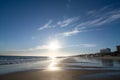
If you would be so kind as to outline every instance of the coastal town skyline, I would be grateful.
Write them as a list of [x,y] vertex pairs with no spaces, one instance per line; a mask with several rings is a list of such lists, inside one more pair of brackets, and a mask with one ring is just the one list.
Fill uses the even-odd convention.
[[120,34],[119,36],[120,28],[120,1],[118,0],[100,0],[98,1],[94,0],[88,1],[90,0],[0,0],[0,11],[1,9],[0,18],[0,55],[25,55],[36,56],[34,55],[43,56],[48,56],[52,55],[59,56],[74,55],[90,53],[95,53],[99,51],[100,49],[105,48],[111,48],[112,51],[116,51],[116,50],[115,46],[120,44]]

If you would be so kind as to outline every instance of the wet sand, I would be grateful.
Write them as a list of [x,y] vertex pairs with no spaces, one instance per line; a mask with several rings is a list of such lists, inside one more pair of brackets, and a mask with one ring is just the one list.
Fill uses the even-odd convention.
[[[116,70],[117,71],[113,70],[63,70],[53,71],[37,70],[33,70],[29,71],[26,71],[16,72],[8,74],[0,75],[0,80],[120,80],[120,71]],[[114,74],[111,74],[112,73]]]

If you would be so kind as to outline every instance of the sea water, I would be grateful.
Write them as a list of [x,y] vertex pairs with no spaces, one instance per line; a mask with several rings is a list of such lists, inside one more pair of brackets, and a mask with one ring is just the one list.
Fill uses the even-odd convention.
[[[20,71],[31,70],[37,69],[46,70],[49,66],[50,65],[54,62],[53,61],[61,65],[57,65],[58,68],[59,67],[61,70],[64,69],[62,70],[67,69],[97,69],[102,70],[100,69],[104,70],[103,69],[107,70],[105,69],[116,70],[120,70],[120,60],[118,59],[108,59],[96,58],[92,57],[94,58],[90,58],[74,57],[64,57],[54,58],[54,60],[52,60],[53,58],[46,57],[26,56],[0,56],[0,74],[4,74],[14,72]],[[56,65],[52,65],[55,67]]]

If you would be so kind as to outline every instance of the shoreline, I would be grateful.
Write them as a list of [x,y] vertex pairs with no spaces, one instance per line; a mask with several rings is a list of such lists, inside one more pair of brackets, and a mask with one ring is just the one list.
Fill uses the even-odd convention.
[[113,59],[118,60],[119,59],[120,61],[120,57],[114,57],[110,56],[106,56],[104,57],[93,57],[96,58],[107,59]]
[[78,58],[88,58],[101,59],[111,59],[120,60],[120,57],[116,56],[118,57],[109,56],[99,57],[83,57],[75,56]]
[[[63,70],[49,71],[37,69],[35,70],[22,71],[10,73],[6,74],[0,75],[0,80],[107,80],[105,79],[114,80],[119,80],[120,78],[120,70]],[[98,78],[97,79],[97,74],[98,76],[99,77],[101,78]],[[109,73],[109,75],[105,75],[107,74]],[[114,72],[115,74],[115,75],[113,74]],[[114,76],[116,77],[111,77]],[[117,72],[117,76],[116,74]],[[101,75],[100,77],[99,75]],[[95,77],[92,77],[93,76]]]

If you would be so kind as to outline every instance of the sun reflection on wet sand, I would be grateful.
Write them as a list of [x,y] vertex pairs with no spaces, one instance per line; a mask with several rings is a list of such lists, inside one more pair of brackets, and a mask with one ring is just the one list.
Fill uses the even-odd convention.
[[56,57],[51,57],[51,61],[47,68],[47,70],[52,71],[56,71],[61,69],[55,65],[59,64],[58,63],[58,61]]

